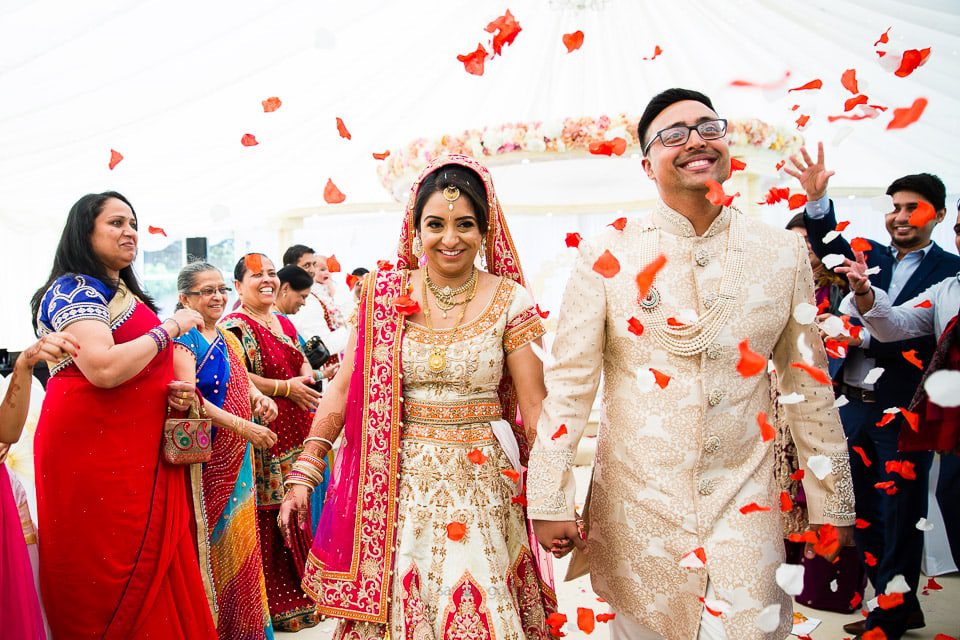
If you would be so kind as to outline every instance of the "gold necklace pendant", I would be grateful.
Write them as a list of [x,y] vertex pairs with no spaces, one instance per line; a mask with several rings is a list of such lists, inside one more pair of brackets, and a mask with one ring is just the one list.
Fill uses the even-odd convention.
[[428,365],[431,371],[435,373],[440,373],[446,368],[446,349],[439,345],[434,345],[431,354],[428,359]]

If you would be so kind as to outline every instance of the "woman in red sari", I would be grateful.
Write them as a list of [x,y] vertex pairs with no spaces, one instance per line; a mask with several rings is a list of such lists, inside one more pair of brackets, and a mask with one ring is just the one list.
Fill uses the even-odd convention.
[[128,201],[116,192],[85,195],[70,210],[47,284],[36,293],[32,302],[37,332],[41,336],[68,328],[79,344],[78,354],[51,366],[51,374],[35,439],[41,594],[54,638],[216,638],[216,634],[201,579],[186,487],[185,467],[169,465],[160,459],[163,424],[168,407],[186,409],[193,391],[192,383],[174,382],[171,338],[203,324],[195,310],[180,310],[161,324],[152,300],[142,292],[131,267],[137,251],[137,218]]
[[235,287],[240,295],[241,307],[223,319],[221,326],[241,341],[250,379],[261,393],[274,397],[279,415],[270,425],[278,439],[272,447],[254,449],[254,471],[257,487],[257,520],[270,615],[275,630],[294,631],[314,626],[319,622],[315,604],[301,589],[300,584],[312,540],[310,528],[298,530],[287,547],[278,527],[279,508],[283,497],[283,481],[300,452],[310,429],[311,413],[317,406],[320,394],[308,385],[313,381],[312,370],[300,348],[295,328],[287,318],[271,312],[280,284],[274,265],[265,255],[254,253],[242,257],[235,269]]

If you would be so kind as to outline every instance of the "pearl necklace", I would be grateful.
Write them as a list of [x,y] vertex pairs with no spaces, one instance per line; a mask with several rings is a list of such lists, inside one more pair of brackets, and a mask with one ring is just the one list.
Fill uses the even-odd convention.
[[[743,238],[743,214],[734,208],[730,208],[731,221],[728,230],[724,264],[717,299],[695,323],[673,326],[668,323],[661,302],[660,294],[656,287],[651,288],[646,298],[637,300],[647,317],[645,324],[662,347],[672,354],[680,356],[694,356],[704,351],[713,343],[728,320],[736,304],[742,283],[744,259]],[[659,229],[652,225],[643,231],[640,247],[640,258],[643,265],[650,264],[659,254]]]

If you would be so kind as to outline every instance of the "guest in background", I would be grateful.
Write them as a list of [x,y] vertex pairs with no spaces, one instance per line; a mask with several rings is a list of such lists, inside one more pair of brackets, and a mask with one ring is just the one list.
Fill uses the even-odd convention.
[[9,640],[44,640],[46,636],[43,617],[34,582],[32,565],[28,554],[21,517],[11,484],[11,478],[2,462],[6,454],[6,446],[19,441],[28,413],[33,368],[41,360],[54,363],[77,355],[78,342],[70,333],[49,333],[19,355],[15,363],[0,410],[0,627],[3,631],[3,637]]
[[358,304],[365,276],[370,272],[368,268],[360,267],[353,270],[351,274],[355,279],[353,282],[352,291],[355,309],[357,303]]
[[[276,312],[287,316],[295,314],[301,310],[306,300],[310,297],[313,278],[305,270],[293,265],[287,265],[276,272],[281,284],[274,308]],[[326,454],[326,465],[322,480],[311,495],[312,533],[316,531],[330,479],[330,470],[333,464],[335,449]],[[320,369],[313,369],[314,378],[318,385],[333,378],[339,368],[339,359],[330,358]],[[302,335],[298,335],[299,341],[306,354],[307,345]]]
[[298,266],[309,274],[314,279],[314,283],[302,309],[298,312],[295,324],[300,334],[307,340],[318,335],[333,356],[332,363],[339,362],[340,356],[346,345],[349,335],[349,331],[336,307],[331,305],[328,300],[329,295],[326,285],[330,275],[326,263],[326,257],[321,261],[311,248],[304,245],[294,245],[285,250],[283,258],[284,266]]
[[223,318],[222,328],[229,330],[242,343],[245,366],[253,383],[259,391],[274,398],[280,415],[270,424],[278,439],[270,448],[255,448],[254,470],[257,486],[257,518],[270,613],[275,630],[294,631],[314,626],[319,622],[315,605],[299,587],[312,539],[312,532],[306,529],[295,530],[288,548],[279,531],[277,519],[283,495],[283,480],[302,449],[303,440],[309,432],[312,412],[317,406],[320,395],[311,385],[313,380],[312,370],[301,349],[295,328],[285,316],[272,313],[280,283],[273,263],[264,254],[250,253],[239,260],[234,270],[235,286],[241,300],[241,309]]
[[141,288],[132,269],[138,246],[137,218],[128,200],[115,191],[83,196],[69,212],[48,279],[31,300],[35,326],[40,337],[69,328],[79,348],[53,365],[34,442],[38,512],[42,530],[39,541],[41,593],[51,629],[55,638],[106,637],[216,638],[216,632],[198,566],[184,468],[161,461],[161,442],[167,407],[183,410],[189,406],[194,389],[192,381],[174,382],[172,339],[203,324],[198,312],[183,308],[161,323],[153,301]]
[[243,362],[243,350],[238,339],[231,333],[215,326],[225,310],[229,289],[217,267],[203,262],[194,262],[183,268],[178,276],[179,306],[197,311],[203,318],[203,328],[193,329],[176,339],[173,367],[181,380],[194,378],[213,423],[211,460],[202,467],[201,481],[192,487],[194,505],[203,505],[203,513],[197,524],[203,570],[209,569],[218,615],[216,622],[220,640],[264,640],[273,637],[257,528],[253,447],[270,448],[278,437],[265,426],[252,422],[255,417],[265,425],[277,417],[277,404],[252,385]]
[[[908,406],[921,380],[922,370],[905,360],[902,354],[913,350],[923,364],[929,363],[937,342],[930,336],[887,342],[876,339],[864,328],[858,338],[851,338],[843,364],[835,377],[837,395],[844,395],[848,401],[839,409],[849,448],[863,450],[864,456],[850,454],[857,517],[872,524],[854,531],[859,552],[872,554],[878,562],[867,565],[867,574],[877,593],[884,593],[890,580],[902,574],[910,587],[901,606],[885,609],[876,607],[865,620],[857,620],[844,626],[846,632],[855,635],[880,626],[888,638],[898,638],[907,630],[926,626],[917,595],[924,534],[914,526],[927,513],[927,494],[932,452],[898,452],[900,425],[897,421],[877,429],[887,408]],[[889,239],[883,243],[869,239],[868,265],[880,271],[869,276],[872,287],[883,289],[896,305],[910,300],[929,287],[960,270],[960,258],[946,252],[930,239],[935,226],[945,218],[945,187],[938,177],[927,173],[903,176],[891,183],[886,192],[892,198],[892,208],[884,217]],[[823,147],[820,143],[816,163],[803,148],[802,157],[792,156],[793,167],[785,170],[798,179],[808,198],[804,219],[813,251],[822,259],[829,254],[838,254],[852,261],[856,259],[850,243],[841,235],[826,243],[823,238],[838,226],[833,204],[827,194],[829,180],[833,173],[825,168]],[[915,465],[916,480],[908,480],[886,471],[888,462],[909,461]],[[911,223],[912,214],[921,203],[932,208],[935,215],[921,226]],[[895,482],[896,493],[877,490],[876,483]],[[879,367],[882,377],[872,382],[868,374]]]

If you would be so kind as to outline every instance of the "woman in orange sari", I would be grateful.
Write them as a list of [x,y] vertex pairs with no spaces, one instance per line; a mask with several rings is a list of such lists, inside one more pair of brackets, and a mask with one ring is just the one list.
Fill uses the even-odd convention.
[[203,323],[196,311],[180,310],[161,324],[152,300],[141,290],[131,266],[137,251],[137,218],[129,202],[117,192],[85,195],[70,210],[47,284],[36,293],[32,303],[37,331],[41,336],[68,328],[79,344],[78,352],[52,366],[35,440],[41,594],[54,638],[216,638],[216,634],[201,578],[188,501],[186,467],[170,465],[161,460],[161,441],[167,408],[186,409],[193,394],[193,382],[174,382],[171,339]]

